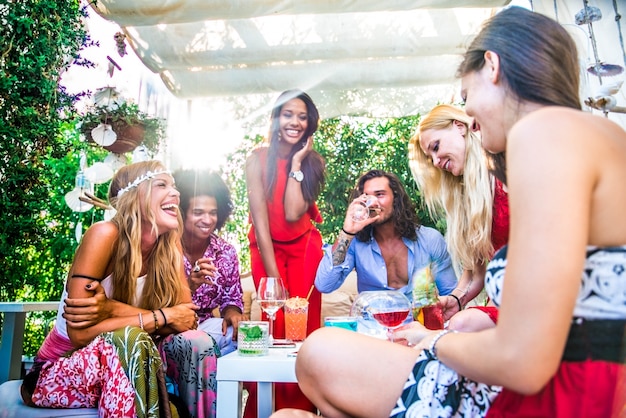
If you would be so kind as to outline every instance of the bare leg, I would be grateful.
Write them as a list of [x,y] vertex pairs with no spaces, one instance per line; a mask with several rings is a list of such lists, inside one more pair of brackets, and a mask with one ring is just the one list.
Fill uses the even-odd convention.
[[388,417],[401,394],[402,390],[419,354],[417,350],[382,340],[337,328],[325,327],[314,332],[307,338],[299,351],[296,363],[296,373],[301,389],[326,417]]
[[318,416],[310,412],[301,410],[293,409],[286,408],[276,412],[271,415],[270,418],[318,418]]
[[496,325],[486,313],[478,309],[467,309],[457,313],[450,318],[448,325],[448,329],[456,330],[462,332],[475,332],[495,327]]

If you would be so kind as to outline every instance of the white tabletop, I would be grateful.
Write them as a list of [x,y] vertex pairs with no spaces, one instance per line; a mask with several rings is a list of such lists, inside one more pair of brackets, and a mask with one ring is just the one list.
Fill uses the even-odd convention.
[[217,380],[269,382],[297,382],[295,374],[295,356],[289,356],[298,349],[290,348],[270,348],[267,356],[250,357],[242,356],[236,351],[218,359],[217,376]]

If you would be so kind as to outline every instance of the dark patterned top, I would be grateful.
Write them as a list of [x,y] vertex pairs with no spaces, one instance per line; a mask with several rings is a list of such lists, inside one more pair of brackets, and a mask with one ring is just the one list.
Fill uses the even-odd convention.
[[[581,284],[573,316],[577,318],[592,319],[626,319],[626,246],[608,247],[601,248],[588,245],[587,250],[585,265],[581,275]],[[485,281],[485,286],[488,294],[498,306],[500,305],[502,285],[505,274],[507,247],[505,246],[497,253],[489,264]]]

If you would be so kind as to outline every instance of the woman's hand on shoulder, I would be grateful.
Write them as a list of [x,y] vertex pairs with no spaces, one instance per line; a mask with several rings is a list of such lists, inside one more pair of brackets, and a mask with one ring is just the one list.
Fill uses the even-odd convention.
[[107,298],[104,289],[98,281],[92,281],[85,286],[87,290],[95,292],[93,296],[84,298],[68,298],[64,300],[65,304],[63,316],[66,320],[69,326],[76,329],[83,329],[94,325],[108,318],[114,316],[113,301]]

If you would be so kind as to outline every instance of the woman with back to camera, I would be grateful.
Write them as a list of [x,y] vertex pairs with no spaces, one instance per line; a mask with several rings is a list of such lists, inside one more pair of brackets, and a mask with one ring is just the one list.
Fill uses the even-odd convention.
[[474,331],[493,326],[497,321],[497,308],[493,306],[476,306],[472,309],[461,312],[463,307],[483,289],[487,263],[494,253],[508,241],[509,225],[508,197],[503,183],[488,172],[491,162],[482,147],[480,137],[472,128],[472,119],[461,109],[451,105],[443,104],[435,107],[421,119],[417,132],[409,141],[409,163],[413,175],[431,214],[439,213],[443,209],[446,214],[447,227],[446,238],[449,250],[455,263],[462,268],[463,272],[457,286],[450,295],[440,297],[444,310],[444,320],[451,319],[448,328],[463,331]]
[[[323,222],[315,201],[321,192],[325,178],[325,163],[320,154],[313,149],[313,135],[319,124],[319,112],[309,95],[299,90],[289,90],[282,93],[274,104],[270,119],[270,129],[266,144],[252,151],[246,162],[246,178],[252,226],[249,233],[252,276],[257,289],[262,276],[282,277],[290,297],[306,298],[310,291],[307,330],[308,334],[320,327],[321,305],[321,294],[313,288],[316,271],[322,256],[322,238],[314,223]],[[297,397],[302,406],[306,405],[313,410],[313,406],[301,395],[295,384],[282,384],[277,387],[276,398],[277,406],[295,405],[288,399]],[[280,309],[274,323],[274,337],[284,338],[284,317]],[[297,390],[295,395],[283,390]]]
[[[466,111],[481,130],[483,148],[501,158],[494,168],[509,190],[511,228],[508,245],[499,250],[489,264],[486,276],[486,290],[500,309],[497,325],[478,332],[429,331],[416,322],[394,334],[416,345],[417,350],[341,330],[321,328],[309,337],[298,352],[296,371],[300,386],[326,416],[366,417],[456,416],[582,418],[623,417],[626,413],[626,219],[623,214],[626,208],[626,131],[611,120],[581,111],[579,96],[579,69],[575,43],[563,27],[548,17],[517,7],[508,8],[489,19],[471,44],[459,68]],[[485,383],[504,387],[493,403],[485,403],[474,391]],[[275,417],[304,416],[303,412],[278,412]]]
[[98,407],[100,416],[111,417],[148,417],[169,416],[169,405],[163,378],[163,370],[174,381],[191,417],[213,417],[215,413],[216,362],[219,351],[211,337],[197,330],[197,317],[183,270],[181,244],[181,220],[179,212],[179,195],[170,172],[158,161],[146,161],[123,167],[114,175],[109,188],[109,200],[117,214],[109,221],[96,222],[86,231],[77,250],[69,272],[63,295],[65,306],[60,306],[54,329],[49,333],[37,355],[33,372],[26,376],[22,390],[24,401],[38,406],[62,408]]

